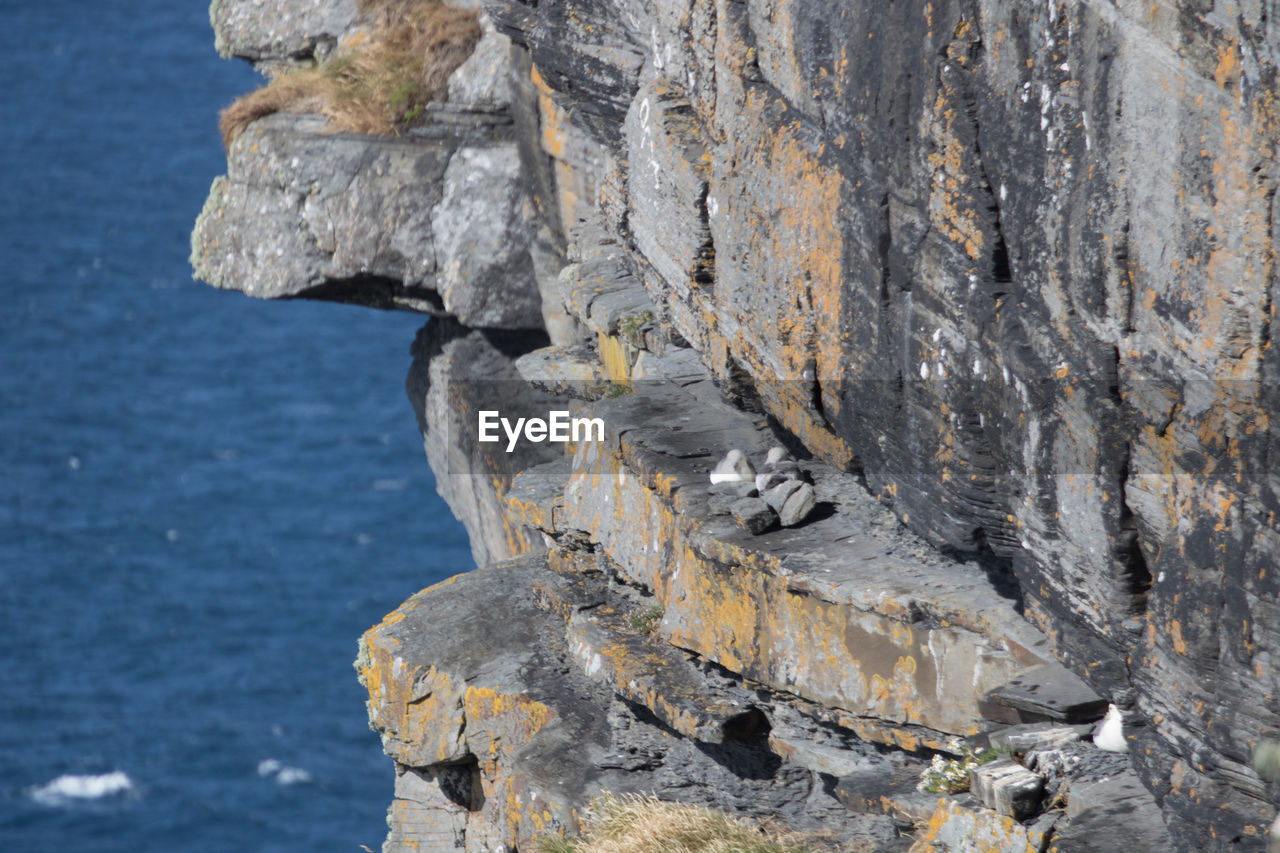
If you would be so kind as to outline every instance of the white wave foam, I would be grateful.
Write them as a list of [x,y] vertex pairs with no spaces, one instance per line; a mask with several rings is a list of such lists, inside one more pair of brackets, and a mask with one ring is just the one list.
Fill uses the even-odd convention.
[[71,801],[100,799],[125,793],[135,789],[132,780],[122,770],[98,775],[84,775],[66,774],[58,777],[42,785],[29,789],[30,796],[38,802],[48,805],[60,805]]
[[306,771],[300,768],[290,767],[284,767],[276,777],[276,781],[280,784],[285,786],[297,784],[303,784],[311,782],[311,775]]
[[284,786],[309,783],[313,779],[307,771],[300,768],[288,766],[275,759],[271,758],[260,762],[257,769],[258,774],[265,778],[274,778],[277,783]]

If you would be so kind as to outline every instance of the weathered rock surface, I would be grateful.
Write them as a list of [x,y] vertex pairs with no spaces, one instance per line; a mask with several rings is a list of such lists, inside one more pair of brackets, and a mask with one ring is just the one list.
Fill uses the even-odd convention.
[[508,439],[501,429],[496,430],[497,442],[480,442],[477,414],[481,411],[501,412],[508,417],[546,416],[548,410],[565,407],[568,402],[524,381],[512,360],[546,342],[538,333],[496,337],[443,318],[430,322],[419,334],[412,349],[414,360],[406,381],[406,390],[417,416],[426,454],[434,473],[437,490],[466,528],[477,566],[545,550],[541,534],[509,519],[505,511],[505,496],[514,478],[525,469],[560,458],[564,451],[556,445],[521,442],[508,452]]
[[323,118],[280,114],[259,119],[233,142],[226,177],[216,180],[193,234],[192,261],[197,276],[218,287],[236,289],[261,298],[309,297],[450,315],[475,328],[542,328],[541,297],[530,267],[527,232],[522,219],[518,159],[514,145],[501,139],[510,136],[510,122],[483,114],[461,113],[440,108],[437,127],[409,137],[385,138],[326,133]]
[[554,537],[582,536],[613,557],[623,578],[653,592],[664,611],[663,632],[668,641],[743,676],[866,720],[868,737],[913,748],[979,730],[984,725],[976,704],[985,691],[1044,661],[1048,643],[992,589],[980,569],[943,558],[910,536],[847,475],[819,465],[815,477],[826,512],[803,528],[755,535],[741,528],[712,493],[707,473],[728,446],[762,457],[774,438],[752,419],[716,400],[704,382],[684,385],[652,378],[637,383],[633,393],[595,404],[589,411],[604,418],[605,442],[580,443],[572,458],[520,474],[509,493],[513,515]]
[[729,508],[734,517],[744,528],[757,535],[763,533],[779,522],[778,516],[768,504],[760,498],[745,497],[737,500],[730,504]]
[[[532,849],[535,839],[575,829],[588,797],[604,790],[656,792],[663,797],[787,821],[799,829],[824,830],[835,843],[871,850],[901,849],[892,819],[848,812],[825,789],[814,770],[781,760],[768,746],[767,698],[729,678],[701,675],[692,661],[669,647],[651,646],[625,631],[610,604],[626,606],[609,594],[603,573],[553,554],[568,575],[560,575],[540,556],[483,568],[417,594],[363,637],[357,669],[370,694],[369,718],[397,766],[398,778],[386,850],[491,850],[500,845]],[[707,690],[719,702],[688,712]],[[631,683],[634,673],[646,683]]]
[[1002,760],[983,765],[970,772],[970,790],[982,804],[1001,814],[1021,821],[1039,814],[1044,788],[1044,779],[1014,761]]
[[[562,194],[579,182],[602,186],[598,216],[632,260],[661,316],[739,399],[770,414],[814,455],[839,468],[854,467],[913,530],[1016,581],[1029,616],[1053,637],[1056,652],[1104,698],[1130,704],[1142,718],[1134,761],[1190,849],[1253,843],[1272,818],[1276,793],[1246,766],[1252,744],[1280,723],[1266,697],[1277,693],[1268,650],[1275,630],[1278,486],[1272,456],[1279,364],[1270,340],[1275,311],[1276,63],[1274,21],[1257,6],[1228,13],[1206,4],[950,3],[909,10],[877,3],[792,2],[615,4],[567,0],[527,14],[522,23],[559,143],[542,150],[606,149],[605,165],[564,156]],[[587,59],[581,20],[605,21],[613,49]],[[589,118],[565,118],[593,95],[602,102]]]
[[[312,117],[262,119],[241,138],[196,230],[193,261],[206,280],[262,295],[330,298],[440,313],[463,324],[422,349],[412,382],[433,465],[468,467],[474,487],[450,499],[471,530],[478,561],[554,546],[568,566],[598,557],[618,579],[586,597],[602,609],[593,621],[531,556],[500,571],[540,589],[511,588],[510,626],[465,655],[450,645],[485,630],[462,616],[412,663],[501,694],[502,714],[468,706],[406,728],[374,688],[415,695],[411,680],[367,676],[377,723],[401,766],[392,847],[492,844],[563,825],[586,793],[652,772],[672,795],[683,756],[718,756],[720,806],[772,808],[803,825],[830,819],[829,788],[865,805],[868,742],[909,756],[991,728],[995,709],[1076,721],[1111,702],[1125,709],[1129,756],[1100,753],[1087,741],[1034,750],[1053,811],[1025,825],[962,798],[890,798],[922,850],[1032,849],[1121,839],[1129,849],[1215,850],[1262,849],[1280,791],[1248,764],[1255,743],[1280,728],[1273,649],[1280,635],[1275,435],[1280,369],[1276,347],[1277,21],[1261,3],[962,0],[908,7],[860,0],[485,0],[487,41],[449,85],[459,103],[421,136],[382,140],[323,135]],[[422,377],[505,373],[516,356],[558,394],[606,417],[606,441],[518,459],[486,456],[466,433],[485,393],[431,396]],[[347,2],[219,0],[213,12],[221,50],[269,65],[323,55],[360,25]],[[735,446],[757,459],[780,440],[815,473],[812,513],[802,526],[751,533],[707,483],[709,466]],[[566,733],[613,758],[568,772],[581,788],[554,799],[542,781]],[[771,728],[744,753],[719,753],[729,722],[759,731],[760,718],[725,716],[744,692]],[[636,638],[621,628],[642,600],[663,608],[652,636]],[[1058,659],[1060,691],[1025,690],[1028,669]],[[366,638],[371,657],[384,635],[433,629],[408,613]],[[559,620],[552,631],[520,624],[535,597]],[[503,805],[490,793],[509,784],[549,799]],[[480,335],[471,329],[544,329],[555,348],[511,334]],[[461,613],[464,605],[439,588],[415,602]],[[532,726],[529,701],[567,722]],[[464,578],[457,587],[492,604],[492,595]],[[1114,791],[1091,771],[1125,780]]]
[[232,56],[253,62],[281,63],[323,59],[330,55],[358,18],[354,0],[212,0],[210,18],[216,36],[215,47],[224,58]]
[[[1006,710],[1014,716],[1009,722],[1036,722],[1045,720],[1067,723],[1083,723],[1100,719],[1107,710],[1107,701],[1101,698],[1084,682],[1060,664],[1053,662],[1036,667],[1021,674],[1007,683],[994,688],[983,697],[983,702],[990,706]],[[984,707],[987,717],[995,718],[993,714]]]
[[1092,781],[1079,781],[1072,784],[1067,795],[1066,824],[1054,837],[1054,848],[1062,853],[1124,853],[1128,851],[1170,849],[1174,845],[1156,803],[1134,774],[1126,769],[1123,773]]
[[1024,753],[1037,748],[1052,748],[1082,740],[1082,732],[1075,727],[1049,723],[1017,724],[991,733],[986,740],[991,748],[1007,753]]

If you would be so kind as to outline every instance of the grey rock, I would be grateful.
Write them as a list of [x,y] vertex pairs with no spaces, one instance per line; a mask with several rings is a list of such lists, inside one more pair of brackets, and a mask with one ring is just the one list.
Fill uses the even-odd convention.
[[970,771],[970,791],[985,806],[1020,821],[1025,820],[1039,813],[1044,789],[1044,780],[1037,774],[1013,761],[1001,760],[982,765]]
[[1020,722],[1032,722],[1046,720],[1067,723],[1079,723],[1099,719],[1107,711],[1108,703],[1094,692],[1085,682],[1058,663],[1048,663],[1027,670],[1005,684],[991,690],[984,697],[984,701],[999,708],[1012,710]]
[[708,486],[708,494],[712,496],[721,496],[737,498],[756,498],[760,496],[753,484],[741,482],[723,482]]
[[252,62],[281,63],[313,59],[322,60],[331,54],[342,38],[355,24],[357,16],[355,0],[213,0],[210,7],[210,19],[216,36],[215,47],[222,56],[243,58]]
[[[1273,653],[1277,638],[1280,481],[1272,475],[1277,422],[1274,255],[1276,208],[1274,17],[1264,5],[1173,1],[1151,11],[1128,3],[1036,4],[1007,0],[911,8],[871,2],[569,0],[487,4],[497,29],[514,40],[513,131],[521,154],[544,323],[563,259],[588,265],[582,234],[604,231],[630,295],[576,294],[591,305],[551,331],[558,342],[581,343],[580,326],[607,336],[639,285],[661,321],[635,345],[678,339],[698,351],[722,388],[774,420],[825,467],[815,492],[838,507],[833,517],[759,539],[705,510],[705,469],[675,468],[680,520],[705,525],[694,546],[738,556],[745,541],[784,548],[787,566],[821,602],[847,601],[871,585],[903,594],[899,621],[942,644],[978,622],[1049,625],[1062,660],[1131,715],[1134,769],[1157,794],[1184,848],[1216,850],[1265,835],[1275,791],[1248,766],[1251,746],[1280,727]],[[269,186],[293,161],[258,161],[232,150],[249,168],[225,184],[197,244],[197,267],[228,286],[443,312],[436,287],[429,204],[412,212],[388,189],[359,215],[390,217],[385,244],[326,229],[344,221],[324,176],[355,177],[326,163],[317,176],[326,205]],[[348,2],[220,0],[213,9],[222,50],[271,63],[320,53],[347,28]],[[740,631],[752,638],[720,656],[762,681],[791,678],[792,670],[755,658],[751,642],[766,639],[796,660],[796,689],[836,704],[783,629],[764,623]],[[574,518],[634,572],[656,531],[614,532],[580,512]],[[854,468],[897,516],[887,520],[842,493]],[[932,705],[923,714],[957,728],[975,724],[961,684],[937,691],[964,704],[962,715]],[[929,556],[938,545],[978,557],[995,585],[971,562],[942,564]],[[1041,651],[1010,640],[980,647],[1028,663]],[[628,443],[636,478],[652,474],[639,443]],[[748,555],[772,569],[782,559],[760,547]],[[1007,595],[999,607],[976,606],[996,587]],[[1041,710],[991,704],[1016,720]]]
[[629,146],[629,180],[630,218],[639,250],[679,295],[689,295],[689,284],[714,262],[708,219],[706,182],[711,174],[704,156],[706,148],[681,89],[655,77],[640,87],[628,113],[624,130]]
[[[607,423],[606,443],[573,458],[574,473],[561,499],[552,498],[553,511],[538,513],[540,527],[549,537],[577,537],[613,557],[622,578],[655,591],[665,609],[664,633],[676,644],[761,683],[849,713],[844,722],[870,740],[943,748],[947,738],[938,732],[965,733],[973,728],[978,696],[1021,671],[1047,651],[1047,640],[1018,618],[1008,601],[995,594],[982,568],[942,557],[915,540],[848,474],[818,464],[815,490],[831,508],[802,527],[755,537],[728,516],[729,495],[708,495],[707,474],[721,447],[735,447],[758,459],[774,441],[761,422],[726,405],[706,388],[650,379],[637,384],[634,393],[595,404]],[[891,694],[869,689],[868,672],[895,680]],[[914,674],[903,660],[915,660]]]
[[776,525],[779,521],[779,517],[766,501],[757,497],[744,497],[731,504],[729,508],[736,521],[743,527],[755,535],[762,534]]
[[522,217],[522,191],[519,158],[514,144],[480,147],[462,147],[455,152],[445,172],[441,200],[432,212],[431,223],[438,269],[436,285],[446,311],[471,326],[485,328],[541,328],[541,296],[529,256],[528,229]]
[[762,493],[762,497],[770,507],[780,514],[788,500],[794,495],[799,493],[804,484],[798,480],[787,479]]
[[448,101],[452,107],[482,110],[503,110],[510,108],[513,96],[512,77],[515,73],[511,59],[512,44],[509,38],[498,31],[489,15],[480,14],[482,35],[471,56],[452,73],[448,81]]
[[888,759],[864,762],[863,766],[840,777],[835,788],[836,797],[852,811],[864,813],[899,813],[912,823],[922,823],[928,820],[937,805],[938,795],[917,790],[923,767],[891,755]]
[[[1270,129],[1277,53],[1265,4],[1242,4],[1238,16],[1180,0],[1147,15],[1127,4],[1036,4],[1003,0],[906,14],[891,4],[755,0],[744,3],[576,3],[565,6],[609,21],[609,38],[586,36],[564,6],[537,10],[525,24],[554,97],[575,105],[607,102],[572,123],[627,166],[623,190],[603,193],[599,217],[622,237],[633,228],[644,282],[679,334],[701,351],[723,384],[751,385],[754,399],[815,455],[840,470],[857,463],[873,491],[931,544],[989,556],[1008,589],[1042,625],[1054,625],[1057,649],[1105,696],[1132,685],[1140,712],[1162,721],[1143,734],[1142,774],[1199,828],[1191,845],[1265,834],[1253,802],[1271,798],[1245,764],[1251,743],[1280,727],[1276,708],[1252,697],[1276,694],[1280,671],[1260,649],[1274,646],[1278,487],[1268,465],[1275,442],[1277,348],[1271,347],[1275,282],[1269,266],[1255,262],[1274,246],[1276,170]],[[1166,783],[1180,759],[1200,754],[1226,810]],[[711,276],[695,262],[705,225],[716,256]],[[1199,235],[1231,233],[1232,239],[1201,252]],[[638,72],[609,57],[611,51],[639,55]],[[1170,476],[1188,489],[1176,502],[1166,499]],[[694,167],[705,152],[711,175]]]
[[[256,121],[232,143],[226,177],[216,180],[193,232],[191,261],[198,279],[259,298],[307,297],[449,314],[472,326],[521,329],[541,327],[541,297],[529,269],[528,246],[520,220],[521,192],[514,148],[492,141],[505,125],[490,119],[468,119],[411,137],[390,138],[327,133],[320,117],[277,114]],[[487,148],[471,144],[487,138]],[[442,123],[447,110],[436,110]]]
[[1082,735],[1075,727],[1049,723],[1039,723],[1013,726],[992,732],[987,736],[991,748],[1010,753],[1024,753],[1034,749],[1050,749],[1066,743],[1081,741]]
[[813,486],[807,483],[801,483],[798,488],[789,494],[778,514],[780,522],[784,527],[796,527],[806,521],[813,511],[816,505],[816,494]]
[[[505,352],[483,334],[446,319],[433,319],[419,334],[413,346],[413,359],[405,389],[417,416],[426,455],[435,475],[436,488],[467,530],[473,556],[478,566],[528,553],[539,553],[545,550],[541,534],[512,521],[508,516],[507,492],[515,477],[526,470],[564,458],[561,445],[522,441],[508,454],[505,439],[491,444],[478,441],[478,411],[496,410],[511,418],[535,415],[543,417],[552,409],[567,409],[570,402],[523,381],[515,367],[513,357],[521,339],[511,335]],[[536,335],[526,336],[529,350],[541,343]]]
[[[538,606],[538,588],[556,589],[554,596],[575,597],[558,579],[560,571],[583,571],[540,556],[505,562],[467,573],[417,594],[363,638],[357,668],[370,692],[370,722],[399,766],[395,800],[389,812],[388,850],[453,849],[534,848],[541,833],[579,829],[573,816],[601,791],[655,793],[662,799],[709,806],[756,819],[772,818],[800,831],[823,831],[840,850],[892,841],[899,835],[890,817],[851,814],[800,765],[781,761],[767,743],[767,726],[749,729],[729,725],[749,707],[731,703],[752,698],[768,707],[773,698],[699,668],[693,658],[667,646],[657,652],[633,635],[626,654],[601,654],[624,637],[621,614],[601,618],[605,609],[593,603],[598,591],[584,589],[583,606]],[[491,790],[519,791],[521,796],[483,797]],[[651,702],[675,727],[640,706]],[[680,732],[707,733],[713,740],[697,741]],[[615,688],[632,701],[620,701]]]
[[1053,845],[1061,853],[1131,853],[1136,850],[1167,850],[1176,848],[1154,799],[1130,770],[1116,775],[1094,781],[1073,781],[1068,792],[1066,812],[1067,822],[1054,836]]

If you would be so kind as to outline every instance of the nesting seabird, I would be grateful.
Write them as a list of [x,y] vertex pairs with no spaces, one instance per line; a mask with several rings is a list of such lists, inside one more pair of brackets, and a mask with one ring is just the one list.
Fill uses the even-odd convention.
[[758,492],[762,495],[768,491],[790,480],[802,479],[802,472],[792,456],[783,447],[775,446],[768,452],[765,463],[755,478],[755,486]]
[[756,473],[750,462],[742,451],[738,449],[732,449],[726,455],[716,466],[710,474],[710,481],[712,485],[723,483],[744,482],[751,482],[755,479]]
[[1123,720],[1121,710],[1111,703],[1103,721],[1097,728],[1093,736],[1093,742],[1099,748],[1106,751],[1118,753],[1127,753],[1129,748],[1123,732]]
[[794,457],[784,448],[780,446],[775,446],[768,451],[765,465],[776,464],[783,462],[795,462]]

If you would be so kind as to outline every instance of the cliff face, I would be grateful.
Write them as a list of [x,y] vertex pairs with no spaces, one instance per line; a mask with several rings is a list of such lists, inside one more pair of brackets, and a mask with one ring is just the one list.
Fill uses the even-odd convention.
[[[961,849],[969,820],[1003,849],[1096,849],[1139,842],[1194,850],[1258,849],[1280,792],[1249,767],[1254,746],[1280,726],[1275,707],[1280,485],[1274,440],[1280,364],[1270,336],[1276,312],[1277,53],[1274,11],[1255,3],[825,2],[821,0],[486,0],[483,39],[423,126],[395,139],[326,134],[318,117],[279,115],[255,121],[236,142],[192,238],[198,276],[267,297],[312,296],[436,314],[419,341],[408,385],[442,490],[471,532],[480,572],[416,597],[365,638],[360,664],[374,724],[401,770],[389,847],[486,849],[574,826],[585,799],[598,790],[656,790],[891,848],[903,821],[916,820],[918,843]],[[1090,719],[1102,697],[1124,709],[1130,763],[1106,772],[1134,780],[1124,794],[1089,794],[1088,759],[1060,809],[1028,825],[974,806],[911,794],[922,754],[1019,718]],[[369,26],[364,8],[341,0],[218,0],[212,13],[222,51],[275,67],[357,48]],[[707,470],[731,447],[758,459],[779,440],[808,460],[821,510],[804,526],[752,536],[732,520],[730,496],[708,489]],[[514,455],[474,440],[477,409],[563,409],[605,418],[604,443],[523,445]],[[1019,681],[1059,692],[1076,716],[1012,699]]]

